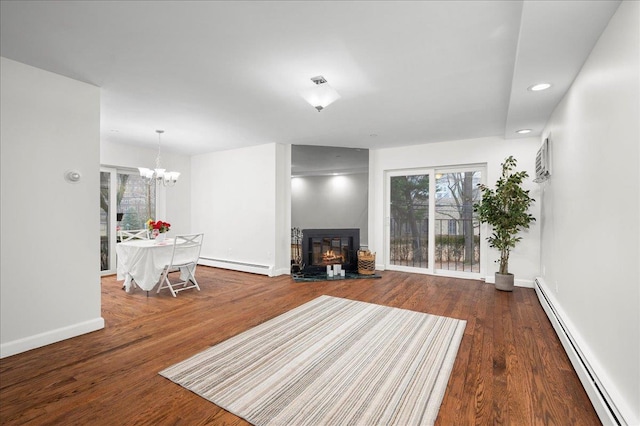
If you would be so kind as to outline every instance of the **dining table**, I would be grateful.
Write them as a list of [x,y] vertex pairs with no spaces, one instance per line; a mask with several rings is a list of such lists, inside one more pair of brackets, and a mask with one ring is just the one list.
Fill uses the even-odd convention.
[[[116,244],[117,268],[117,280],[124,280],[124,287],[127,292],[131,292],[134,283],[143,290],[149,291],[153,289],[158,283],[166,266],[171,262],[173,251],[174,239],[167,238],[159,242],[154,239],[147,239],[131,240]],[[185,279],[189,276],[187,271],[181,271],[181,279]]]

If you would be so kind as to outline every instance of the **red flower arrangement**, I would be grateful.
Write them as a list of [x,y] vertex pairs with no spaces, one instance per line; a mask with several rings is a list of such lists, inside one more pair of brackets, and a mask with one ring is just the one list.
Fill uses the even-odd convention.
[[153,232],[155,230],[159,233],[164,233],[169,231],[171,224],[167,222],[160,221],[154,221],[150,218],[147,222],[147,226],[149,230]]

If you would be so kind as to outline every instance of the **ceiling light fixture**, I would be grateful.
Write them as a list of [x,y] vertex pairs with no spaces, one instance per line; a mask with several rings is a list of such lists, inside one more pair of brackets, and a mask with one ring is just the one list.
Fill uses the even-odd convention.
[[527,134],[532,132],[532,130],[530,129],[520,129],[522,130],[517,130],[516,133],[521,134]]
[[529,91],[542,91],[547,89],[551,87],[551,84],[549,83],[539,83],[534,85],[533,85],[528,88]]
[[180,172],[168,172],[160,166],[160,157],[161,135],[165,130],[155,130],[158,135],[158,153],[156,159],[155,169],[153,170],[146,168],[138,167],[140,175],[148,186],[155,182],[161,183],[165,186],[174,186],[180,176]]
[[312,88],[306,89],[301,92],[301,96],[319,112],[335,101],[340,98],[340,95],[330,86],[325,78],[321,76],[310,78],[314,85]]

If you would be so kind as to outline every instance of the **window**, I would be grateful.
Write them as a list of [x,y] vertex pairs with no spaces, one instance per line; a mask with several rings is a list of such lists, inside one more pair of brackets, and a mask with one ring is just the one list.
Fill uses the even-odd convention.
[[[135,170],[125,169],[101,168],[100,183],[100,202],[101,272],[106,273],[113,273],[115,269],[115,245],[117,241],[117,229],[142,229],[149,218],[155,218],[156,206],[156,184],[147,185]],[[115,204],[116,208],[112,208]]]
[[482,178],[484,166],[462,166],[453,168],[417,169],[386,171],[385,215],[389,221],[385,231],[385,264],[388,269],[468,277],[479,277],[481,273],[481,251],[480,224],[476,214],[473,210],[473,204],[479,200],[480,194],[478,186]]
[[437,201],[435,207],[435,217],[436,225],[435,234],[436,244],[435,265],[436,269],[451,271],[476,273],[480,273],[480,224],[476,214],[473,210],[473,204],[480,200],[480,193],[478,186],[481,180],[481,170],[471,168],[467,169],[436,170],[436,186],[446,189],[446,195]]
[[144,227],[149,218],[155,219],[156,201],[156,189],[155,185],[147,185],[139,175],[126,172],[118,171],[117,178],[118,187],[117,192],[117,213],[122,216],[118,216],[120,229],[140,229]]
[[455,219],[449,219],[448,222],[448,234],[451,235],[457,235],[457,220]]

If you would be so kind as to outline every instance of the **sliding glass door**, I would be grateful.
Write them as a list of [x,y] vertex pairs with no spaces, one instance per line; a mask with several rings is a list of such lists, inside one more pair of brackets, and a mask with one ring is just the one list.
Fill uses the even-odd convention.
[[435,270],[480,274],[480,225],[477,215],[473,210],[473,206],[480,198],[480,192],[478,188],[482,175],[481,170],[476,168],[472,169],[436,170],[436,184],[435,221],[434,233],[435,239]]
[[481,276],[482,254],[481,248],[480,225],[472,205],[479,200],[480,194],[478,188],[483,176],[483,167],[438,168],[404,171],[389,171],[386,175],[386,210],[387,224],[385,236],[385,259],[386,269],[474,278]]
[[117,241],[117,229],[124,229],[131,230],[144,228],[146,221],[150,218],[156,219],[156,184],[147,185],[139,175],[138,170],[128,169],[121,169],[101,167],[100,206],[101,270],[102,274],[114,273],[116,268],[115,257],[115,245]]
[[409,172],[388,173],[387,186],[388,201],[387,206],[388,227],[387,232],[387,267],[391,269],[425,273],[432,271],[433,267],[429,251],[430,183],[431,179],[429,170]]
[[115,203],[111,203],[113,183],[111,178],[112,174],[108,169],[101,169],[100,174],[100,248],[101,272],[107,273],[116,267],[111,268],[112,261],[115,256],[115,246],[111,243],[112,237],[115,241],[115,217],[112,221],[111,206]]

